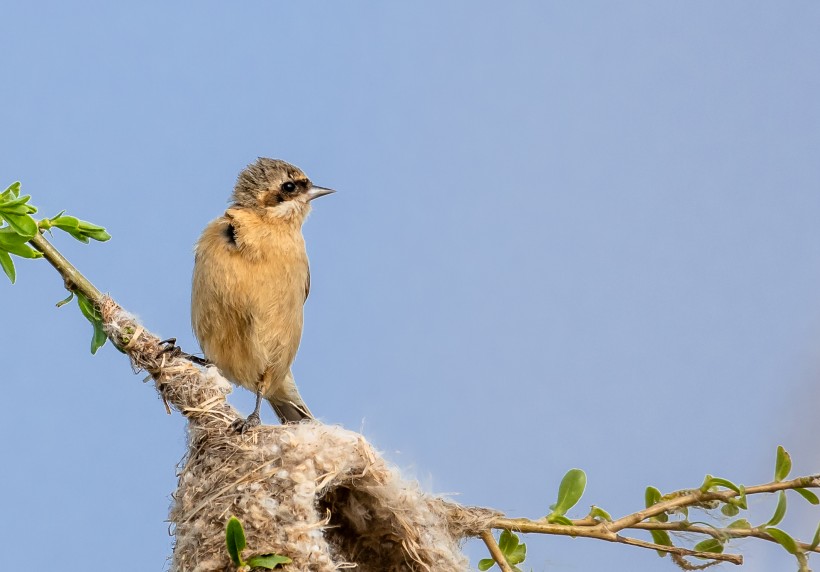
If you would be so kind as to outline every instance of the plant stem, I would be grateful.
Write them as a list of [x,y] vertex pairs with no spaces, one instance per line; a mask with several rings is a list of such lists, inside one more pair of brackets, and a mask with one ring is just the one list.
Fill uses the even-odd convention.
[[45,259],[56,269],[63,278],[66,289],[73,292],[79,292],[86,296],[93,303],[97,304],[103,299],[103,294],[86,278],[39,232],[29,241],[32,246],[43,254]]

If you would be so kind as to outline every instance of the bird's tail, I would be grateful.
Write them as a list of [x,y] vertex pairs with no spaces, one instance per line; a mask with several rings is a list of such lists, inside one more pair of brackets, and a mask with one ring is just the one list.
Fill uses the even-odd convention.
[[289,373],[285,380],[284,387],[274,395],[266,398],[276,413],[283,424],[288,423],[294,423],[306,420],[311,420],[315,418],[305,403],[300,394],[291,373]]

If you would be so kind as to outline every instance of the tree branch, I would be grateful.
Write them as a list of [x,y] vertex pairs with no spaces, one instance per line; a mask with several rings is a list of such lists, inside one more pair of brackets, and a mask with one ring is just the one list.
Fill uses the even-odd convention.
[[503,572],[514,572],[512,568],[507,561],[506,558],[495,540],[490,530],[485,530],[480,533],[481,540],[483,540],[493,558]]

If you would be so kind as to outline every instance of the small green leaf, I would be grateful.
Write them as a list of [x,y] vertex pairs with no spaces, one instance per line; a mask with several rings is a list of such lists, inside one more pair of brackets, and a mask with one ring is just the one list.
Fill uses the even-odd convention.
[[727,504],[722,505],[721,510],[722,514],[728,517],[732,517],[736,516],[739,512],[739,508],[732,504]]
[[93,356],[106,342],[107,336],[103,327],[102,322],[93,322],[93,332],[90,350]]
[[32,238],[37,234],[38,230],[36,221],[29,214],[11,214],[0,210],[0,215],[16,233],[28,239]]
[[804,497],[807,501],[813,505],[820,504],[820,500],[816,494],[809,490],[804,488],[795,488],[794,490],[799,494]]
[[764,526],[768,527],[770,526],[774,526],[780,523],[786,514],[787,504],[786,496],[785,491],[781,490],[778,496],[778,500],[775,511],[772,517]]
[[100,242],[104,242],[110,240],[112,236],[104,229],[99,230],[84,231],[84,234],[88,237],[92,239]]
[[92,303],[85,295],[80,292],[76,292],[77,301],[81,311],[88,321],[93,322],[100,320],[100,317],[99,313]]
[[612,517],[608,512],[601,508],[593,505],[590,511],[589,516],[596,519],[601,519],[605,521],[612,522]]
[[730,481],[726,479],[710,476],[712,475],[707,475],[702,486],[701,487],[701,491],[705,492],[713,487],[718,486],[722,486],[731,490],[741,495],[741,488],[737,485]]
[[80,221],[78,218],[68,215],[61,214],[51,219],[51,224],[54,226],[63,230],[74,230],[80,228]]
[[65,215],[61,213],[48,221],[48,225],[56,227],[68,233],[76,239],[87,244],[90,238],[101,242],[109,240],[111,237],[105,230],[105,228],[69,215]]
[[234,565],[238,567],[245,565],[241,558],[241,553],[244,549],[246,545],[246,540],[243,527],[241,523],[236,517],[232,516],[229,520],[226,527],[226,544],[229,555]]
[[93,332],[91,344],[91,353],[95,354],[100,347],[102,347],[107,339],[103,326],[101,315],[94,305],[85,295],[80,292],[76,292],[77,301],[81,311],[86,318],[93,326]]
[[31,205],[27,204],[31,198],[30,194],[25,196],[0,202],[0,212],[16,214],[28,214],[32,212],[36,212],[36,208]]
[[4,251],[0,251],[0,266],[4,272],[10,280],[13,285],[16,280],[16,273],[13,261],[8,253]]
[[817,528],[812,541],[809,546],[809,550],[815,550],[820,544],[820,523]]
[[572,521],[564,515],[551,515],[547,517],[547,522],[554,524],[559,524],[569,526],[573,525]]
[[10,243],[0,246],[0,249],[4,250],[12,254],[14,254],[23,258],[33,259],[42,258],[43,254],[27,245],[24,241],[16,244]]
[[748,509],[747,502],[746,494],[746,490],[744,485],[738,485],[740,490],[738,499],[733,503],[740,508],[745,510]]
[[751,529],[752,527],[749,521],[745,519],[741,518],[731,523],[726,527],[729,529]]
[[718,539],[713,538],[709,538],[698,543],[694,546],[693,550],[698,552],[717,553],[722,553],[724,550],[723,542],[722,544]]
[[[660,491],[656,487],[648,486],[645,491],[645,501],[646,509],[660,502],[662,498]],[[668,515],[665,513],[660,513],[651,518],[661,522],[668,522]]]
[[558,498],[551,514],[555,516],[562,515],[575,506],[582,496],[586,485],[586,476],[583,470],[577,469],[571,469],[564,476],[559,486]]
[[503,530],[500,535],[498,543],[501,551],[506,554],[511,551],[515,549],[519,542],[519,539],[517,535],[507,530]]
[[267,555],[254,556],[245,563],[252,568],[258,567],[268,569],[275,569],[281,564],[287,564],[292,562],[292,559],[287,557],[275,554],[265,554]]
[[61,307],[71,302],[74,297],[74,292],[70,291],[68,296],[64,299],[56,303],[56,307]]
[[508,563],[514,566],[524,561],[526,557],[526,543],[519,543],[512,552],[505,553]]
[[762,529],[771,536],[788,552],[795,555],[799,550],[799,548],[795,540],[787,533],[779,529],[770,527]]
[[19,197],[20,187],[21,185],[19,181],[17,181],[8,186],[2,194],[0,194],[0,202],[5,202]]
[[0,230],[0,247],[7,249],[7,246],[23,244],[30,239],[20,235],[10,227],[4,225]]
[[780,482],[788,476],[792,466],[792,462],[789,454],[782,446],[778,446],[777,451],[776,458],[775,477],[775,481]]
[[483,572],[493,567],[496,563],[494,559],[490,558],[486,558],[480,560],[478,564],[478,569]]
[[648,508],[656,504],[660,501],[662,495],[658,489],[652,486],[648,486],[645,491],[645,507]]
[[[651,535],[654,543],[659,545],[666,546],[674,546],[669,535],[667,531],[663,530],[650,530]],[[661,550],[656,550],[660,557],[665,557],[668,553]]]

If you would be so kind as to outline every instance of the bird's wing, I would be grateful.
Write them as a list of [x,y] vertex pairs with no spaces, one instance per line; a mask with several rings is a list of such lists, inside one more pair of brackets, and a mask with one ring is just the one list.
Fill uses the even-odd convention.
[[305,285],[305,302],[307,301],[310,291],[311,280],[310,273],[310,269],[308,265],[307,271],[307,275]]

